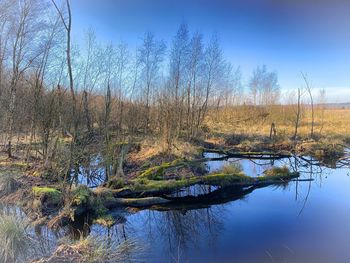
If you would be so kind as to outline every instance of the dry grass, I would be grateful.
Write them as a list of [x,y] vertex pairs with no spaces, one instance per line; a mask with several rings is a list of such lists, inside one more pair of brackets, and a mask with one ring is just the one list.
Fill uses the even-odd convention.
[[[150,160],[156,157],[158,158],[165,155],[165,146],[157,137],[153,138],[147,137],[140,142],[140,151],[133,154],[129,154],[128,161],[135,163],[138,163]],[[183,157],[187,158],[193,156],[198,153],[197,148],[190,143],[181,141],[177,141],[172,149],[172,153],[166,153],[168,155],[174,156],[178,158]]]
[[[291,137],[294,132],[294,117],[293,113],[289,108],[289,111],[281,106],[276,106],[276,108],[272,110],[270,115],[264,119],[254,118],[246,120],[242,114],[233,109],[227,109],[223,112],[216,114],[216,112],[211,112],[206,120],[207,124],[212,132],[224,135],[235,134],[239,134],[265,136],[269,136],[272,121],[276,124],[277,134],[278,137]],[[315,113],[315,125],[314,129],[315,135],[346,140],[349,140],[350,136],[350,109],[326,109],[322,112],[319,108]],[[311,110],[304,110],[303,116],[300,125],[298,132],[299,136],[307,138],[310,134],[311,126]],[[247,111],[247,115],[254,113]]]
[[44,258],[32,263],[46,263],[69,262],[74,262],[81,263],[85,262],[92,263],[103,263],[107,262],[111,263],[128,262],[132,262],[139,261],[138,255],[142,252],[142,248],[132,241],[127,241],[119,244],[115,241],[111,239],[103,239],[91,236],[87,237],[89,238],[82,239],[77,242],[73,244],[66,244],[60,245],[51,257],[44,259]]
[[21,258],[26,256],[31,246],[31,240],[28,235],[26,231],[27,223],[22,220],[15,215],[0,214],[0,261],[5,263],[10,262],[18,262]]
[[240,163],[230,163],[225,165],[220,169],[222,170],[218,171],[219,173],[228,174],[240,174],[242,171],[242,165],[241,167]]
[[8,174],[4,175],[0,174],[0,197],[9,195],[17,190],[20,185],[16,180],[12,174]]

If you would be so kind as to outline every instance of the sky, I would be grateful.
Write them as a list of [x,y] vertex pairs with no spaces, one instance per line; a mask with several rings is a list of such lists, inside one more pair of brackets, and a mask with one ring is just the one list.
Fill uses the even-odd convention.
[[71,0],[72,4],[73,19],[72,34],[75,41],[81,41],[88,28],[92,27],[100,41],[117,43],[121,40],[129,44],[130,48],[134,48],[140,43],[145,32],[152,31],[158,39],[162,39],[169,45],[181,22],[187,23],[191,32],[200,31],[207,39],[214,33],[218,34],[225,57],[232,65],[241,67],[243,78],[243,84],[247,84],[253,69],[264,64],[272,71],[277,71],[281,88],[286,91],[296,89],[303,85],[301,72],[306,73],[313,84],[315,92],[319,89],[325,89],[329,102],[350,102],[350,0],[191,0]]

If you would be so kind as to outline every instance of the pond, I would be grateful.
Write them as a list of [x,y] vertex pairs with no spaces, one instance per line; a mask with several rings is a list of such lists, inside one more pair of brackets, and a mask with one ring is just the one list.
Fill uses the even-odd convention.
[[106,182],[106,166],[103,158],[101,154],[91,154],[84,157],[74,169],[72,169],[70,174],[74,184],[77,185],[85,185],[91,188],[94,188]]
[[[314,179],[310,181],[294,181],[284,185],[242,189],[232,188],[220,193],[220,199],[215,199],[218,195],[209,198],[200,206],[187,206],[164,210],[121,211],[117,210],[113,211],[113,215],[119,223],[110,228],[94,225],[87,229],[85,234],[106,238],[121,243],[128,241],[136,242],[141,249],[130,251],[130,261],[145,262],[281,262],[350,262],[350,182],[349,169],[345,167],[331,168],[321,165],[311,158],[287,158],[276,160],[240,160],[233,158],[206,162],[208,172],[218,171],[226,163],[240,163],[246,175],[255,176],[261,175],[265,169],[274,166],[286,166],[301,172],[301,179]],[[67,229],[58,233],[45,230],[43,234],[51,238],[51,247],[61,235],[76,238],[75,231]],[[185,193],[193,195],[220,191],[220,189],[212,189],[208,192],[205,185],[201,188],[183,189]],[[212,153],[206,153],[204,157],[223,157]],[[37,231],[37,235],[43,232]]]

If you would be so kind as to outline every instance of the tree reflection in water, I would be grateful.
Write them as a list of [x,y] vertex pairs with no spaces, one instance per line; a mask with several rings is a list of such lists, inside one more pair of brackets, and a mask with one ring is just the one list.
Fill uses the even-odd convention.
[[[326,177],[335,171],[328,167],[332,162],[303,157],[304,158],[287,158],[280,160],[266,160],[260,161],[254,160],[244,168],[247,169],[256,166],[252,171],[260,171],[275,166],[288,166],[291,170],[301,172],[301,180],[277,185],[268,185],[245,187],[232,186],[228,187],[214,187],[206,185],[199,185],[188,187],[168,197],[173,200],[170,204],[154,206],[145,210],[139,209],[123,208],[112,210],[111,214],[117,223],[113,226],[108,228],[93,224],[89,218],[82,218],[72,225],[53,231],[44,226],[31,228],[30,233],[37,240],[36,253],[46,255],[56,247],[58,240],[64,237],[72,240],[90,235],[102,238],[107,245],[131,243],[138,243],[138,250],[127,246],[123,251],[128,261],[145,258],[152,259],[168,259],[168,262],[185,262],[193,257],[202,248],[210,248],[211,254],[222,250],[220,238],[225,235],[227,225],[234,217],[234,213],[240,211],[239,209],[232,210],[232,205],[235,201],[243,199],[257,189],[269,186],[269,192],[277,188],[282,188],[294,194],[298,209],[299,217],[308,207],[308,201],[313,191],[322,186]],[[15,207],[2,207],[2,211],[8,213],[14,213],[18,216],[26,216],[21,210]],[[266,250],[275,258],[276,252],[272,250]],[[234,237],[231,242],[236,242]],[[242,237],[238,236],[237,241]]]

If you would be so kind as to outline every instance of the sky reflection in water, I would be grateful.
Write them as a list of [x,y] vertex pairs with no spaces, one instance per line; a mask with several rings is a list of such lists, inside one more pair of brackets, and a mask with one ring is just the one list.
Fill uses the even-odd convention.
[[[283,159],[272,163],[276,166],[288,165],[301,171],[301,178],[314,178],[313,182],[293,182],[283,186],[272,186],[250,190],[241,199],[234,201],[199,209],[167,211],[163,212],[151,210],[144,210],[137,213],[117,210],[113,211],[113,216],[118,219],[118,224],[109,229],[96,225],[91,226],[90,234],[105,238],[110,237],[115,241],[121,243],[127,241],[137,242],[142,249],[129,258],[138,258],[142,262],[323,262],[347,262],[350,257],[350,184],[349,170],[345,168],[332,169],[328,168],[308,165],[303,161],[296,163],[294,159]],[[240,162],[245,173],[252,176],[257,176],[262,174],[264,170],[272,165],[269,161],[254,161],[244,160]],[[32,233],[40,236],[40,232],[51,239],[50,247],[54,245],[57,239],[65,235],[74,236],[72,229],[67,228],[57,233],[53,233],[44,228],[37,228]],[[214,161],[207,164],[210,172],[216,171],[227,162],[236,162],[235,158],[222,161]],[[262,167],[256,163],[265,163]]]

